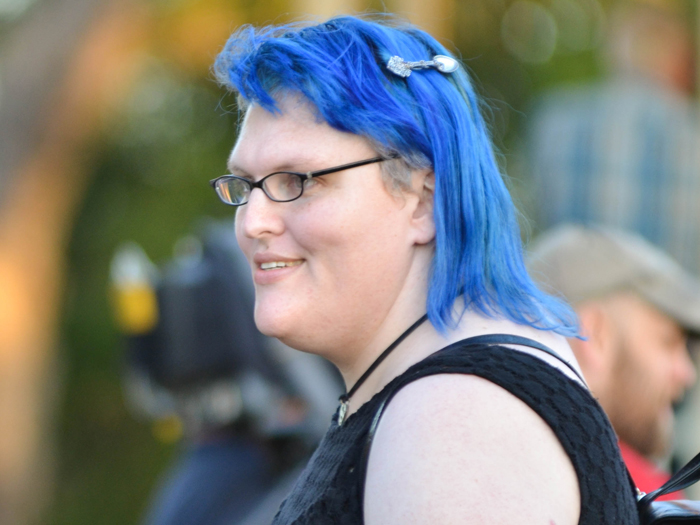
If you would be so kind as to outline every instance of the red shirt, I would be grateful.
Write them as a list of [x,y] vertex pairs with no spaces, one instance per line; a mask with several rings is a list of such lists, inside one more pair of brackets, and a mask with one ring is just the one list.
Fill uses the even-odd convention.
[[[620,441],[619,445],[623,459],[637,487],[643,492],[648,493],[660,487],[670,478],[669,474],[659,468],[631,447]],[[685,499],[685,495],[680,490],[657,498],[659,500]]]

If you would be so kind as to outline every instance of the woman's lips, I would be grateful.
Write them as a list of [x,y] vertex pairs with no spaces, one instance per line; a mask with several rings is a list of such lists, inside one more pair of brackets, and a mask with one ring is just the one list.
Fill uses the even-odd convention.
[[257,263],[253,277],[256,284],[260,285],[271,284],[280,281],[296,271],[301,266],[304,261],[302,260],[290,260],[278,261],[268,261]]
[[300,265],[302,263],[301,259],[296,261],[278,261],[264,262],[259,265],[260,269],[265,271],[280,268],[296,266]]

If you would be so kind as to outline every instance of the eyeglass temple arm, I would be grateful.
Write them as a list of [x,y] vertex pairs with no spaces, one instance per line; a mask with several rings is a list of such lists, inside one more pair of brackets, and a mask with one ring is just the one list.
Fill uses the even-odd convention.
[[354,162],[326,169],[312,172],[308,172],[304,174],[307,179],[340,171],[347,169],[364,166],[369,164],[376,163],[391,159],[398,158],[398,154],[394,154],[389,157],[381,157],[381,156],[357,162]]
[[[307,179],[336,172],[351,168],[358,167],[387,160],[398,158],[399,154],[393,154],[388,157],[377,157],[357,162],[354,162],[326,169],[317,171],[302,173],[294,173],[296,174],[307,178]],[[216,187],[216,182],[222,177],[218,177],[209,181],[210,186],[214,188]]]

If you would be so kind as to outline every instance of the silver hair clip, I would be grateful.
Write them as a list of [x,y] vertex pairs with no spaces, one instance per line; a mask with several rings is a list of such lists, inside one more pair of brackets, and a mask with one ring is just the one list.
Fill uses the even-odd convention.
[[387,69],[398,76],[405,78],[409,76],[413,70],[417,70],[430,68],[434,68],[443,73],[454,73],[459,67],[459,63],[453,58],[442,55],[435,55],[432,60],[428,61],[423,60],[412,62],[404,61],[400,56],[392,56],[387,63]]

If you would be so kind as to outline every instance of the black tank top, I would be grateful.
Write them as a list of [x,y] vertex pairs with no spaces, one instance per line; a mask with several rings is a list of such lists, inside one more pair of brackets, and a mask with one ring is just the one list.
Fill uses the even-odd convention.
[[551,428],[563,446],[577,474],[581,499],[580,525],[630,525],[638,523],[634,490],[620,455],[615,434],[601,407],[586,389],[537,357],[505,347],[467,344],[460,341],[428,357],[397,377],[347,419],[342,427],[337,426],[337,412],[326,434],[274,519],[272,525],[359,525],[363,523],[362,498],[363,451],[372,419],[385,397],[413,381],[429,375],[452,373],[476,375],[500,386],[530,406]]

